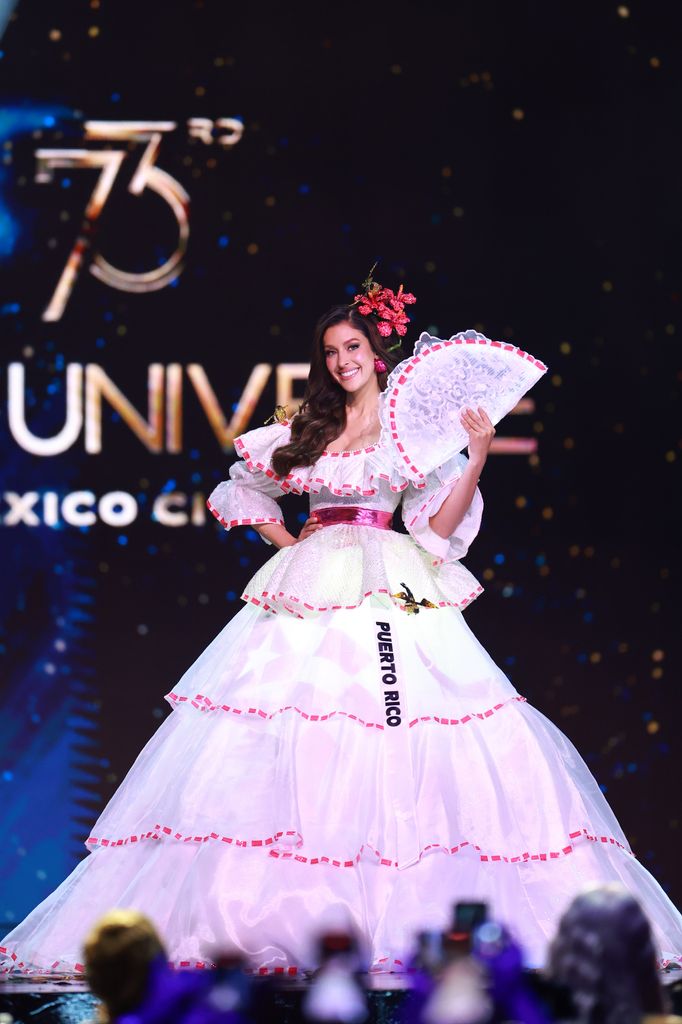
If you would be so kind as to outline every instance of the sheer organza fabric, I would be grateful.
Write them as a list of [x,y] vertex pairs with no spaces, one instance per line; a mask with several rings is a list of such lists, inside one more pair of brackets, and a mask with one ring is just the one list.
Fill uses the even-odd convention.
[[[469,630],[459,608],[481,588],[459,561],[479,529],[482,505],[479,492],[453,537],[443,541],[428,522],[466,467],[458,454],[416,486],[393,466],[384,446],[331,456],[281,481],[271,469],[272,452],[289,437],[286,424],[244,434],[237,445],[244,458],[210,497],[211,509],[224,526],[282,520],[279,499],[289,490],[311,494],[311,509],[349,504],[395,512],[400,501],[409,536],[352,524],[325,527],[304,542],[276,553],[246,586],[246,604],[166,695],[173,712],[146,746],[86,840],[91,853],[52,895],[1,943],[0,954],[8,970],[77,970],[83,937],[98,915],[113,905],[138,907],[156,921],[175,964],[209,963],[226,946],[242,951],[257,970],[291,971],[316,966],[310,940],[326,922],[354,926],[369,964],[376,970],[404,970],[417,930],[446,927],[457,899],[485,900],[525,947],[528,965],[540,966],[560,915],[584,885],[620,881],[640,900],[653,924],[662,962],[682,953],[682,919],[653,877],[637,862],[600,789],[571,743],[520,695]],[[396,595],[404,585],[436,606],[410,616]],[[387,678],[381,658],[387,635],[394,667]]]
[[[627,841],[589,771],[568,740],[521,697],[471,633],[459,611],[449,608],[411,617],[374,597],[357,609],[324,613],[305,621],[247,606],[230,622],[167,696],[174,710],[141,754],[89,837],[90,854],[62,886],[2,943],[33,969],[72,970],[81,962],[81,941],[93,921],[113,904],[138,907],[156,921],[174,963],[208,963],[225,945],[240,949],[256,967],[268,970],[315,967],[311,938],[324,923],[351,922],[360,936],[368,964],[379,970],[406,967],[417,929],[446,927],[455,898],[486,899],[524,945],[529,965],[540,966],[559,917],[575,893],[588,884],[620,881],[639,898],[653,922],[662,959],[677,955],[682,938],[679,916],[655,881],[632,856]],[[402,721],[398,729],[387,726],[376,652],[377,622],[390,623],[399,667]]]

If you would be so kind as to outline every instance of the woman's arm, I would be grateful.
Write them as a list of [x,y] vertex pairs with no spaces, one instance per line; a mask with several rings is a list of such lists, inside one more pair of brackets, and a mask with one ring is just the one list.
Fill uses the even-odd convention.
[[462,521],[471,503],[495,433],[495,429],[486,412],[480,406],[478,414],[467,408],[460,418],[469,435],[469,461],[463,473],[437,512],[429,518],[429,526],[440,537],[446,539],[453,534]]
[[291,546],[302,541],[322,527],[322,525],[315,516],[311,516],[304,525],[298,538],[289,533],[284,526],[277,524],[271,524],[255,525],[253,528],[267,541],[279,548]]

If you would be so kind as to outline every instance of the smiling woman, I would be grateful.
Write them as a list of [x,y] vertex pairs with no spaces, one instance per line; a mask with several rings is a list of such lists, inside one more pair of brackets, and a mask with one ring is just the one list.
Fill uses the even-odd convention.
[[[99,914],[118,901],[141,909],[162,928],[170,958],[179,965],[214,961],[224,948],[238,948],[260,972],[316,968],[311,939],[320,928],[343,920],[355,929],[374,971],[406,969],[417,931],[447,928],[455,900],[482,901],[522,940],[528,965],[543,965],[549,939],[567,903],[588,883],[618,882],[638,898],[652,920],[661,962],[682,953],[682,919],[651,875],[637,862],[597,783],[571,743],[518,692],[470,631],[461,612],[483,589],[461,562],[480,527],[483,503],[477,487],[495,431],[486,411],[465,403],[504,392],[507,411],[538,377],[525,375],[535,358],[514,348],[498,365],[499,344],[470,331],[443,342],[419,340],[412,357],[399,363],[387,336],[404,333],[406,296],[375,286],[351,306],[334,307],[317,325],[306,397],[297,417],[245,433],[234,442],[241,459],[209,497],[209,509],[226,528],[249,525],[279,549],[246,585],[243,607],[166,696],[174,711],[147,745],[86,841],[92,854],[0,947],[11,968],[74,969],[82,937]],[[407,403],[408,425],[432,447],[423,474],[406,455],[401,387],[420,384],[422,405]],[[286,529],[279,502],[289,492],[310,495],[310,517],[297,537]],[[399,507],[408,536],[391,529]],[[447,361],[456,352],[469,368]],[[496,385],[485,390],[487,368]],[[456,383],[456,402],[445,402]]]
[[381,336],[374,318],[361,315],[355,306],[342,305],[332,308],[318,322],[314,336],[309,375],[305,398],[298,415],[293,419],[290,442],[276,452],[273,467],[278,474],[286,476],[295,465],[308,465],[326,451],[355,450],[379,439],[378,395],[385,388],[389,371],[400,361],[399,346]]

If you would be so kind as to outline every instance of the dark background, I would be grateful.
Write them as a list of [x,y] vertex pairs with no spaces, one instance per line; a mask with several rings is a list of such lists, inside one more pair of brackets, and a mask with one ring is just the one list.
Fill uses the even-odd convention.
[[[166,711],[162,696],[238,608],[241,589],[268,553],[252,531],[225,534],[215,525],[169,529],[149,520],[148,503],[162,489],[209,493],[234,457],[221,451],[186,381],[185,447],[180,455],[151,455],[115,416],[105,415],[103,452],[86,456],[82,440],[57,458],[30,457],[7,433],[6,364],[24,362],[32,401],[26,416],[35,433],[52,434],[64,423],[64,363],[96,361],[144,413],[148,363],[200,362],[227,411],[238,399],[254,363],[305,361],[316,316],[355,291],[375,258],[381,257],[379,280],[394,287],[402,281],[419,297],[406,350],[424,328],[444,336],[471,327],[510,340],[549,364],[550,371],[534,391],[535,413],[505,420],[497,433],[535,436],[538,455],[491,457],[481,483],[486,505],[483,529],[466,561],[487,591],[465,614],[475,633],[519,689],[575,742],[596,776],[638,855],[679,903],[682,897],[679,875],[679,601],[674,560],[678,537],[680,262],[680,27],[666,3],[407,3],[362,5],[82,2],[18,5],[0,43],[3,164],[0,168],[2,491],[126,490],[140,497],[141,517],[126,530],[9,526],[0,533],[5,580],[0,599],[0,829],[10,839],[0,855],[0,920],[17,921],[73,867],[92,821]],[[36,147],[83,146],[83,119],[175,119],[180,128],[163,143],[158,162],[192,195],[191,234],[186,268],[172,287],[144,296],[114,291],[83,272],[60,323],[39,320],[74,238],[95,177],[92,172],[57,172],[53,185],[34,183]],[[97,241],[111,262],[138,271],[166,258],[174,243],[172,220],[158,198],[127,196],[125,171],[106,206]],[[182,125],[197,116],[243,118],[245,137],[231,152],[189,141]],[[261,425],[275,404],[272,378],[250,425]],[[291,505],[290,526],[303,506]]]

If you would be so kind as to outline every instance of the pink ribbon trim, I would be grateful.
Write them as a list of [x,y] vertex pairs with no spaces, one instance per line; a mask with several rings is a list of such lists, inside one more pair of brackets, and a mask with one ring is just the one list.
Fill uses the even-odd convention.
[[[371,496],[377,493],[377,488],[371,486],[374,480],[383,480],[389,483],[391,489],[395,494],[404,490],[410,485],[408,479],[403,479],[399,485],[395,485],[389,474],[370,472],[367,479],[368,488],[361,483],[342,484],[340,489],[334,486],[334,481],[329,477],[310,477],[307,481],[291,473],[285,478],[278,476],[270,466],[256,460],[246,448],[242,440],[238,437],[234,443],[237,451],[252,472],[258,471],[262,472],[276,483],[283,492],[306,493],[318,493],[323,488],[327,489],[338,496],[348,496],[354,493]],[[346,453],[323,453],[322,458],[347,455],[346,457],[364,454],[364,450],[359,450]],[[398,470],[394,475],[401,475]]]
[[[84,974],[85,966],[79,963],[69,965],[62,961],[56,961],[49,967],[34,964],[27,966],[23,961],[19,961],[16,953],[7,951],[5,947],[0,947],[0,955],[4,955],[13,960],[13,966],[0,969],[0,974],[10,974],[17,971],[24,975],[55,973],[59,978],[72,972]],[[298,966],[286,964],[273,967],[263,966],[245,969],[246,975],[296,977],[302,969]],[[405,968],[404,960],[388,957],[380,957],[375,960],[369,969],[369,973],[391,973],[394,967]],[[215,964],[210,961],[177,960],[167,962],[171,969],[215,970]],[[665,961],[661,966],[666,966],[672,961]]]
[[[380,866],[397,868],[399,862],[385,855],[365,842],[351,858],[344,859],[323,855],[308,857],[296,851],[304,846],[304,837],[296,830],[281,831],[265,839],[238,839],[213,832],[207,835],[186,835],[166,826],[155,825],[150,831],[118,840],[89,837],[86,841],[86,846],[116,848],[146,840],[172,839],[179,842],[200,844],[217,841],[240,848],[268,848],[268,855],[278,859],[288,859],[314,866],[322,864],[337,867],[353,867],[357,865],[366,851],[376,859]],[[567,844],[559,849],[533,853],[526,851],[513,855],[494,854],[484,851],[482,847],[470,840],[464,840],[453,846],[438,842],[430,843],[422,847],[418,856],[419,861],[432,852],[455,855],[468,848],[477,853],[482,863],[497,863],[516,864],[534,862],[546,862],[570,855],[574,850],[576,841],[585,840],[607,846],[613,846],[634,859],[632,851],[613,837],[596,835],[583,828],[569,833]],[[278,850],[271,848],[281,839],[288,840],[293,850]]]
[[[362,600],[355,604],[343,605],[316,606],[292,595],[287,595],[282,592],[275,594],[264,590],[258,598],[245,592],[240,596],[243,601],[252,603],[274,613],[278,613],[278,608],[273,606],[278,603],[289,613],[299,618],[305,618],[292,605],[299,605],[309,611],[318,612],[324,612],[336,610],[352,610],[360,606],[363,600],[375,594],[390,594],[390,590],[383,588],[371,590],[362,595]],[[477,588],[459,602],[451,601],[437,601],[437,607],[452,607],[462,609],[478,597],[483,591],[483,587],[479,584]],[[394,606],[405,612],[405,607],[394,601]]]
[[[18,963],[18,956],[15,952],[9,953],[4,947],[0,947],[0,955],[5,955],[15,962],[12,967],[0,968],[0,974],[11,974],[16,970],[25,975],[55,973],[61,976],[66,973],[71,973],[63,970],[55,971],[62,961],[57,961],[50,967],[35,965],[28,967],[22,961]],[[267,976],[296,976],[300,970],[299,966],[283,965],[272,968],[263,966],[258,968],[247,969],[246,973],[250,975]],[[374,974],[392,972],[391,965],[404,968],[404,961],[395,958],[382,957],[375,960],[368,972]],[[176,969],[213,969],[215,965],[208,961],[202,961],[181,960],[179,961],[169,961],[169,967]],[[670,958],[657,960],[657,966],[660,971],[674,963],[682,963],[682,955]],[[78,973],[83,973],[85,969],[83,965],[77,963],[70,969]]]
[[[355,714],[340,710],[334,710],[327,713],[309,713],[293,705],[287,705],[270,712],[257,708],[239,709],[226,704],[218,705],[206,696],[199,694],[192,698],[171,692],[164,698],[173,705],[187,703],[200,712],[227,712],[232,714],[257,717],[269,721],[286,712],[293,711],[305,720],[312,722],[324,722],[338,716],[347,718],[366,728],[374,728],[382,731],[384,727],[383,723],[367,722]],[[464,725],[473,720],[484,720],[513,702],[526,702],[526,697],[516,695],[482,712],[469,712],[458,719],[445,716],[430,715],[420,716],[409,722],[409,729],[423,722],[433,722],[443,725]]]
[[206,503],[207,507],[213,516],[228,530],[237,526],[258,525],[270,524],[281,525],[285,525],[282,518],[277,519],[272,517],[241,518],[227,520],[221,516],[217,509],[207,499]]

